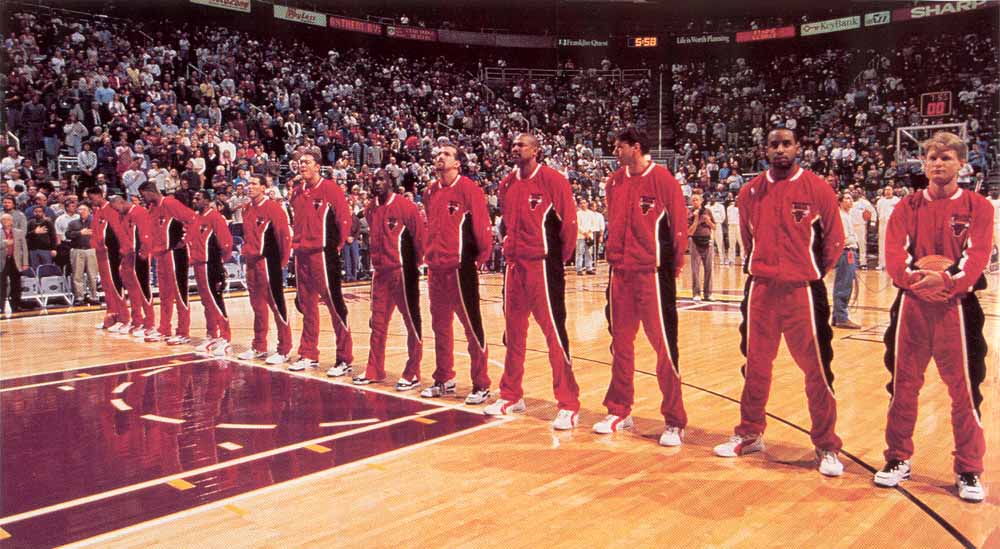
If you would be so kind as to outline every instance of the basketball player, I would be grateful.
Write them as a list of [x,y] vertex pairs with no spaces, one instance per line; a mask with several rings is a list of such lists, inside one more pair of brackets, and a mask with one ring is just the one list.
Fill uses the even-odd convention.
[[352,216],[343,190],[334,182],[321,176],[320,171],[321,151],[317,148],[304,148],[292,155],[298,164],[300,173],[292,180],[295,185],[289,201],[293,211],[293,232],[292,247],[295,251],[295,260],[297,292],[296,303],[303,316],[303,327],[298,350],[299,359],[288,366],[291,371],[299,371],[319,366],[319,300],[324,301],[330,314],[337,345],[335,365],[326,372],[329,377],[337,377],[351,374],[353,361],[352,342],[341,284],[341,250],[350,232]]
[[216,356],[227,356],[231,349],[231,334],[230,325],[222,293],[226,282],[226,273],[223,264],[232,255],[233,239],[226,221],[201,190],[193,195],[192,205],[197,215],[193,223],[186,227],[187,231],[186,238],[190,252],[191,264],[194,268],[196,283],[203,307],[206,320],[206,339],[196,347],[199,351],[210,352]]
[[106,200],[104,193],[99,187],[92,187],[85,191],[91,203],[93,212],[91,245],[95,249],[102,288],[105,294],[106,314],[102,323],[96,327],[100,330],[105,330],[111,333],[118,333],[124,328],[132,329],[130,325],[130,316],[124,293],[124,287],[119,272],[121,260],[120,249],[117,234],[121,233],[122,218],[118,211]]
[[764,450],[765,408],[769,396],[772,370],[782,334],[794,360],[806,375],[806,392],[812,424],[810,435],[815,448],[819,471],[826,476],[840,476],[844,469],[837,455],[843,444],[835,432],[836,404],[833,387],[830,309],[823,277],[839,261],[844,245],[844,231],[838,210],[837,198],[827,181],[798,165],[799,142],[793,130],[778,128],[769,132],[765,145],[770,168],[743,187],[738,196],[742,241],[749,258],[746,267],[748,275],[742,307],[741,349],[746,357],[743,373],[745,378],[741,399],[741,421],[730,440],[713,448],[720,457],[733,457]]
[[996,255],[992,256],[997,260],[992,261],[992,267],[995,271],[1000,261],[1000,190],[994,189],[990,194],[989,201],[993,207],[994,211],[993,239],[994,245],[994,250],[996,250]]
[[388,324],[394,308],[399,310],[406,328],[408,357],[405,368],[396,385],[397,390],[404,391],[416,388],[419,384],[422,353],[422,338],[419,299],[419,275],[418,266],[423,260],[425,224],[416,205],[401,195],[394,193],[386,170],[377,169],[373,184],[374,197],[365,214],[370,228],[370,254],[373,271],[371,291],[371,331],[369,356],[365,374],[354,378],[353,384],[364,385],[381,381],[386,377],[384,361]]
[[[250,349],[238,355],[238,359],[247,360],[266,358],[266,364],[279,365],[286,362],[292,346],[292,338],[283,291],[282,272],[289,262],[291,250],[291,235],[288,216],[279,202],[268,198],[265,193],[268,188],[262,176],[254,175],[248,179],[248,193],[250,203],[244,211],[244,242],[242,251],[246,266],[246,281],[251,306],[254,313],[254,338]],[[267,356],[268,317],[270,311],[274,314],[278,340],[276,353]]]
[[[139,186],[139,191],[149,208],[152,228],[150,256],[156,258],[156,268],[160,302],[160,319],[159,330],[147,335],[144,341],[155,342],[165,339],[168,345],[178,345],[190,343],[190,311],[188,300],[188,273],[189,259],[187,246],[184,240],[184,227],[194,221],[195,213],[175,198],[171,196],[164,197],[157,188],[155,182],[148,181]],[[170,336],[174,304],[177,308],[178,320],[176,335]]]
[[[983,334],[984,314],[974,291],[986,288],[984,273],[992,248],[993,208],[982,195],[958,187],[958,173],[967,161],[967,146],[957,135],[940,131],[922,144],[928,183],[926,190],[909,195],[897,205],[887,229],[886,265],[888,273],[900,291],[890,311],[890,325],[885,334],[885,364],[893,376],[887,387],[891,395],[886,428],[886,466],[874,476],[875,485],[891,487],[910,477],[910,459],[914,450],[912,437],[917,417],[918,396],[929,360],[933,358],[952,400],[951,417],[955,442],[954,467],[959,498],[976,502],[984,500],[984,490],[980,482],[986,446],[979,407],[982,400],[980,386],[986,375],[987,344]],[[919,269],[915,261],[929,255],[944,256],[951,266]]]
[[538,162],[539,146],[537,138],[530,134],[520,134],[512,143],[512,155],[515,167],[500,184],[498,198],[502,214],[503,255],[506,261],[503,298],[504,302],[506,356],[500,386],[500,397],[483,411],[488,415],[504,415],[525,410],[522,382],[523,378],[529,315],[533,315],[546,338],[554,395],[559,406],[552,427],[558,430],[570,430],[578,424],[579,390],[572,369],[566,323],[564,264],[574,256],[578,222],[572,191],[568,180],[557,171]]
[[123,231],[119,239],[119,244],[122,258],[119,271],[123,284],[127,291],[130,305],[133,329],[130,335],[144,342],[146,336],[155,331],[155,317],[150,284],[151,273],[148,254],[151,246],[152,226],[148,211],[143,207],[120,197],[111,197],[112,206],[121,214]]
[[612,378],[604,400],[609,416],[594,425],[593,431],[605,435],[633,426],[631,413],[634,396],[634,341],[641,321],[647,337],[657,356],[656,373],[663,399],[660,407],[666,426],[659,440],[663,446],[681,446],[687,418],[683,404],[678,363],[676,293],[676,278],[680,275],[688,242],[688,213],[681,187],[668,170],[655,164],[647,157],[648,143],[645,136],[631,127],[617,134],[614,151],[621,167],[611,175],[606,186],[606,197],[609,217],[607,255],[611,270],[608,292],[608,316],[612,338]]
[[433,374],[434,384],[421,391],[421,396],[431,398],[455,392],[452,324],[455,314],[463,326],[471,359],[472,389],[466,399],[467,404],[481,404],[489,397],[491,381],[487,370],[488,350],[480,311],[478,267],[488,261],[492,250],[492,235],[485,194],[475,182],[459,174],[466,155],[457,145],[447,144],[440,147],[433,162],[437,179],[428,186],[424,198],[428,223],[425,253],[429,272],[428,282],[431,318],[435,341],[436,368]]

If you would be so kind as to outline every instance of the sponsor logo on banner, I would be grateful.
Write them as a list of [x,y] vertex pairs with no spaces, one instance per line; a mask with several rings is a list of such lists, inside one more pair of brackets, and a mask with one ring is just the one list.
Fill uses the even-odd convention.
[[697,36],[680,36],[676,37],[676,45],[695,45],[718,44],[730,44],[732,40],[731,35],[701,35]]
[[861,16],[851,16],[842,18],[806,23],[801,25],[800,35],[803,36],[815,35],[857,29],[861,27]]
[[873,12],[865,15],[864,24],[866,27],[882,25],[890,23],[892,14],[891,11],[881,11],[879,12]]
[[557,44],[560,47],[607,47],[609,44],[609,40],[587,39],[559,38]]
[[736,37],[736,42],[739,43],[776,39],[793,38],[796,34],[796,28],[793,26],[763,29],[737,32]]
[[250,13],[251,9],[251,0],[191,0],[192,3],[207,6],[225,9],[247,13]]
[[437,34],[436,30],[419,27],[386,26],[386,35],[391,38],[396,38],[437,42]]
[[274,5],[273,9],[275,18],[285,20],[325,27],[327,26],[326,15],[321,13],[278,5]]
[[967,12],[987,7],[991,4],[988,0],[976,0],[974,1],[961,1],[939,2],[918,6],[893,10],[892,15],[892,21],[899,21],[960,13]]
[[353,32],[357,32],[375,35],[382,35],[383,27],[381,24],[355,19],[343,17],[327,16],[327,24],[329,28]]

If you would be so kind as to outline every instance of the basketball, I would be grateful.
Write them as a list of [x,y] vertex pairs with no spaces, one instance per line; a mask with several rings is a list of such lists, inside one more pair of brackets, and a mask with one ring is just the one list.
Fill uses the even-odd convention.
[[945,270],[955,263],[952,259],[941,255],[928,255],[917,260],[915,264],[920,269],[940,272]]

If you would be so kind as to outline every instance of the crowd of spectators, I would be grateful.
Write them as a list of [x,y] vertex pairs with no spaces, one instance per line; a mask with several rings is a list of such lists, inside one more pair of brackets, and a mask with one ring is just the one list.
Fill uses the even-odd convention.
[[[155,181],[159,189],[188,203],[195,191],[206,190],[238,234],[247,197],[243,186],[251,173],[264,175],[280,201],[296,168],[289,154],[302,144],[319,146],[326,161],[325,174],[343,186],[356,217],[347,280],[364,277],[367,227],[362,215],[376,169],[385,168],[399,190],[420,205],[422,192],[433,177],[430,158],[443,140],[461,145],[469,155],[465,173],[484,187],[492,215],[498,216],[496,189],[509,169],[508,151],[515,134],[529,129],[539,134],[545,162],[566,174],[578,199],[600,215],[604,210],[603,182],[614,166],[606,159],[615,131],[629,125],[644,128],[653,85],[650,74],[627,82],[599,70],[563,71],[553,78],[516,80],[489,87],[480,79],[477,65],[465,66],[444,57],[397,56],[358,48],[317,51],[302,42],[193,23],[50,17],[13,12],[0,52],[6,128],[19,138],[20,148],[9,146],[0,164],[2,206],[28,234],[32,267],[51,261],[69,265],[65,228],[76,214],[84,188],[94,185],[135,198],[143,181]],[[908,155],[894,156],[894,127],[921,122],[914,90],[928,83],[959,89],[954,119],[969,122],[971,180],[996,166],[997,50],[991,36],[983,34],[942,41],[914,35],[894,51],[831,50],[725,62],[680,64],[671,67],[674,126],[680,159],[676,172],[687,196],[701,191],[710,205],[730,201],[748,174],[767,168],[762,145],[765,129],[776,125],[804,129],[802,163],[829,178],[834,187],[873,191],[888,184],[905,185],[917,169]],[[861,75],[851,71],[859,59],[873,59]],[[499,252],[489,268],[501,268]],[[60,167],[59,158],[76,159]]]
[[919,91],[957,89],[952,115],[929,123],[966,122],[970,144],[970,164],[961,182],[969,185],[997,168],[997,107],[1000,96],[1000,59],[994,38],[987,32],[963,36],[915,34],[890,51],[839,49],[795,53],[758,59],[740,58],[734,63],[720,61],[678,64],[671,67],[675,142],[682,159],[676,172],[694,188],[726,197],[742,185],[742,173],[756,173],[768,167],[763,145],[767,128],[778,126],[796,129],[801,135],[801,164],[827,177],[838,191],[857,185],[872,198],[885,186],[912,187],[912,178],[921,174],[915,142],[907,140],[897,154],[895,128],[929,124],[920,114]]

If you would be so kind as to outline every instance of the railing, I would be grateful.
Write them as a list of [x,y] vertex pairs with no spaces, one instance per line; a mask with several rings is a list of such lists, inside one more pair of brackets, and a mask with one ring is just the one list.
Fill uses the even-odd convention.
[[19,151],[21,150],[19,138],[13,133],[7,130],[5,137],[8,145],[13,141],[15,148]]
[[594,75],[600,77],[605,77],[626,82],[631,82],[643,78],[649,78],[651,74],[651,69],[620,69],[606,70],[580,69],[539,69],[521,68],[489,67],[482,70],[481,79],[488,83],[503,83],[515,80],[542,80],[568,76]]

